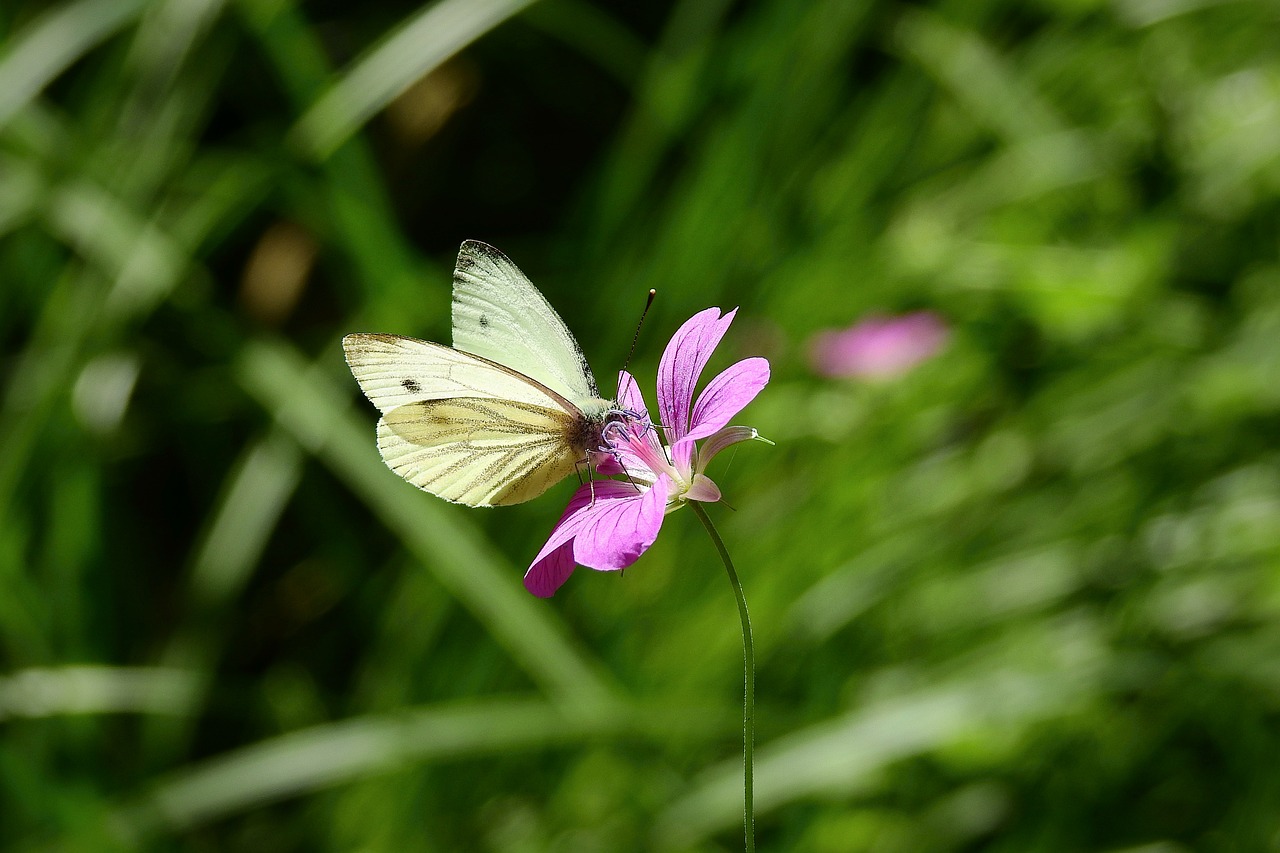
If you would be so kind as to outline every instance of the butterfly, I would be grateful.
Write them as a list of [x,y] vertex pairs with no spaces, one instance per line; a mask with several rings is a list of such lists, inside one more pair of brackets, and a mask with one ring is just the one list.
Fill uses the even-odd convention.
[[384,461],[395,472],[417,487],[449,501],[477,507],[517,504],[532,499],[579,468],[602,444],[601,433],[617,411],[615,402],[601,398],[594,377],[578,343],[551,305],[507,256],[485,243],[468,239],[460,248],[453,279],[453,347],[390,334],[351,334],[342,339],[347,362],[366,397],[382,412],[377,428],[378,447]]

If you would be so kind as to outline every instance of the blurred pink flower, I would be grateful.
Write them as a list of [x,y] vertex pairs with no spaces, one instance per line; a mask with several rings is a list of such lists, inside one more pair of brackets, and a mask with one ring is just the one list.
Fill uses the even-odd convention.
[[903,375],[916,365],[932,357],[941,349],[949,334],[947,326],[936,313],[923,311],[897,316],[873,316],[842,330],[826,330],[815,335],[810,344],[810,360],[817,372],[825,376],[871,379],[889,379]]
[[[606,426],[598,474],[626,476],[627,480],[597,480],[580,486],[525,576],[525,585],[534,595],[549,597],[567,580],[577,564],[599,570],[619,570],[631,565],[656,539],[665,515],[690,501],[719,502],[721,491],[704,472],[711,458],[730,445],[759,437],[751,427],[728,426],[728,421],[753,400],[769,381],[769,364],[764,358],[749,358],[735,363],[709,382],[694,402],[694,390],[709,358],[733,320],[736,309],[722,316],[718,307],[697,313],[674,334],[660,362],[657,389],[661,428],[653,424],[633,376],[620,372],[618,404],[625,417]],[[666,446],[659,440],[658,429],[664,433]]]

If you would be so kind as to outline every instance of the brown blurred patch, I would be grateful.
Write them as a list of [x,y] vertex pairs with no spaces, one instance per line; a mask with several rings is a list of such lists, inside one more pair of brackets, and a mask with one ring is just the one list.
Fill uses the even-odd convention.
[[281,635],[287,635],[325,614],[341,599],[345,591],[344,586],[332,567],[323,561],[315,559],[306,559],[294,566],[279,579],[276,590],[277,594],[275,616],[278,620],[277,629]]
[[455,58],[418,80],[387,106],[386,115],[391,128],[400,141],[407,146],[419,145],[439,131],[453,114],[472,100],[478,88],[479,79],[475,69],[463,60]]
[[265,231],[246,263],[240,290],[240,303],[247,314],[263,324],[275,326],[285,321],[295,308],[301,296],[314,263],[318,248],[317,242],[309,232],[294,223],[283,221],[274,224]]

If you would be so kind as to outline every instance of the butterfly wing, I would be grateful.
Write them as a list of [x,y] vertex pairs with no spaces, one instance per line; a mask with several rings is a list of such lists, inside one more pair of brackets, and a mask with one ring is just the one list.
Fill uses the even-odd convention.
[[346,361],[365,394],[383,414],[410,403],[459,397],[506,400],[546,407],[559,407],[571,412],[575,408],[562,397],[509,367],[438,344],[395,335],[379,334],[352,334],[343,338]]
[[414,485],[448,500],[473,506],[506,505],[532,499],[573,471],[584,452],[573,440],[581,434],[582,411],[555,392],[505,366],[442,345],[394,335],[356,334],[343,338],[347,362],[365,394],[383,414],[378,426],[378,447],[387,465]]
[[514,504],[533,499],[574,471],[581,452],[573,448],[567,438],[573,426],[573,417],[562,410],[505,400],[457,398],[414,403],[402,406],[384,415],[378,425],[378,446],[384,460],[391,469],[417,487],[450,501],[473,506],[494,506]]
[[599,397],[597,385],[579,345],[555,310],[509,258],[497,249],[478,241],[468,240],[461,245],[454,275],[452,321],[454,348],[516,369],[575,403]]

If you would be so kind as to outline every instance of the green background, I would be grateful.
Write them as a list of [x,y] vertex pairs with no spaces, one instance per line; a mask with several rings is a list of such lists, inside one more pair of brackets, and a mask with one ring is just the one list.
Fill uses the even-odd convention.
[[[603,380],[623,362],[646,290],[659,289],[632,367],[649,394],[664,341],[697,309],[742,306],[712,370],[750,354],[771,359],[773,383],[740,418],[775,441],[718,458],[711,473],[737,511],[712,506],[752,604],[759,655],[758,799],[761,849],[820,851],[1260,851],[1280,849],[1280,184],[1280,7],[1269,0],[954,0],[934,3],[687,0],[650,4],[507,0],[295,4],[292,0],[10,0],[0,11],[0,845],[13,850],[708,851],[740,849],[740,646],[734,601],[714,552],[691,512],[668,516],[658,543],[622,577],[580,570],[553,600],[534,600],[519,582],[574,485],[513,509],[465,510],[413,490],[381,465],[374,444],[375,415],[341,362],[340,335],[374,330],[448,341],[449,271],[462,238],[484,239],[509,253],[564,315]],[[820,379],[806,359],[811,335],[880,312],[937,311],[953,330],[944,352],[896,381]]]

